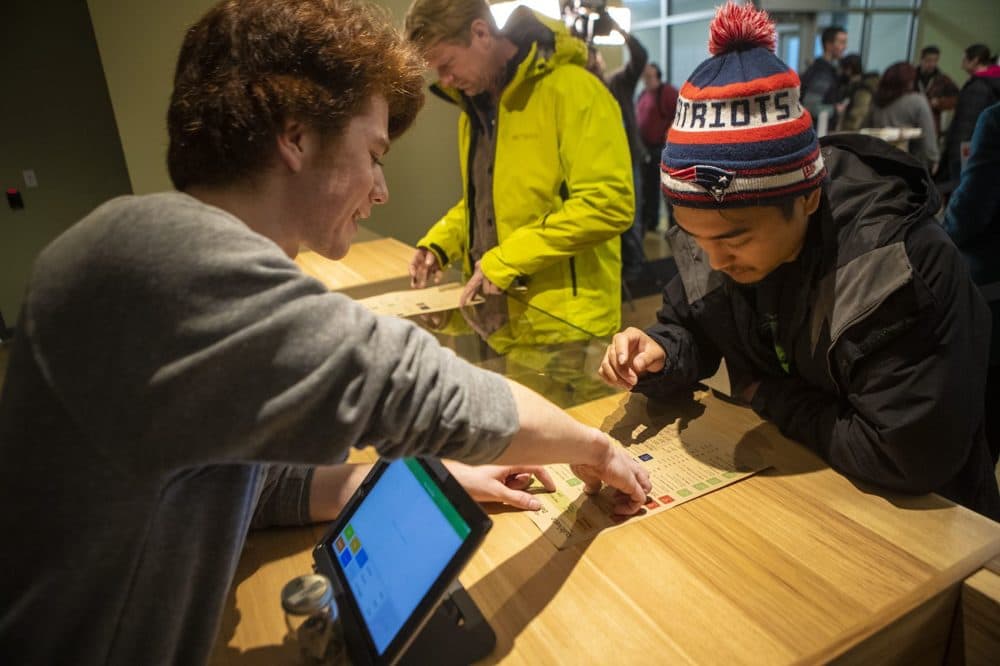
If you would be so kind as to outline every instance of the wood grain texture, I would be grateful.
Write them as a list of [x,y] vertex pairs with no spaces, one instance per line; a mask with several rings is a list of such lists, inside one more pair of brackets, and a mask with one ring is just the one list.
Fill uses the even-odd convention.
[[991,568],[984,568],[966,580],[962,590],[962,604],[963,634],[966,663],[970,666],[990,666],[1000,663],[1000,576]]
[[300,252],[295,261],[304,272],[320,281],[333,291],[375,282],[382,282],[408,276],[408,267],[416,249],[390,237],[374,240],[354,243],[345,257],[339,260],[331,260],[311,251]]
[[[812,453],[785,438],[750,411],[701,393],[698,398],[654,405],[641,396],[617,394],[567,410],[578,419],[616,434],[632,432],[637,424],[663,424],[682,419],[681,441],[723,437],[735,440],[747,456],[760,456],[773,466],[760,474],[643,521],[601,534],[593,541],[558,552],[524,514],[493,507],[494,529],[460,578],[497,633],[499,644],[487,663],[749,663],[895,661],[944,651],[962,581],[1000,553],[1000,525],[936,496],[910,497],[883,493],[837,474]],[[241,658],[281,641],[278,592],[285,579],[310,569],[308,548],[318,536],[318,529],[252,535],[234,594],[241,617],[233,632],[221,636],[216,663],[256,663]]]

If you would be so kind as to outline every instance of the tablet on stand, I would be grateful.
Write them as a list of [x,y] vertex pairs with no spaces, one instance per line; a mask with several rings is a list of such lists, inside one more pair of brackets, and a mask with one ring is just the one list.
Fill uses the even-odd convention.
[[317,570],[332,581],[348,653],[353,664],[467,664],[490,654],[496,643],[495,634],[457,578],[493,523],[440,462],[429,458],[408,458],[390,462],[379,460],[313,552]]

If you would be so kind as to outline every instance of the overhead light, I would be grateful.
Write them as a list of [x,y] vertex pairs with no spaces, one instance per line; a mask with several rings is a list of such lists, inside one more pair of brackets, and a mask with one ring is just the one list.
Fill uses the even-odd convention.
[[[625,32],[629,32],[631,25],[631,10],[621,7],[607,7],[606,11],[618,24]],[[610,34],[605,36],[598,36],[594,37],[594,43],[600,45],[623,45],[625,42],[623,36],[619,33],[614,31]]]
[[[558,19],[562,18],[559,0],[519,0],[492,4],[490,8],[498,28],[503,28],[514,9],[522,5],[551,18]],[[606,11],[626,32],[630,30],[631,20],[631,11],[623,7],[607,7]],[[594,37],[594,43],[600,45],[624,45],[624,38],[618,32],[613,32],[609,35]]]
[[521,0],[495,3],[490,6],[491,12],[498,27],[502,29],[506,23],[510,15],[517,7],[522,5],[551,18],[557,19],[561,18],[560,4],[559,0]]

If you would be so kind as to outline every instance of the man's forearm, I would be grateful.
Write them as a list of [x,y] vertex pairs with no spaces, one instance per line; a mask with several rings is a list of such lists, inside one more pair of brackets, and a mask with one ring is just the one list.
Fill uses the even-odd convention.
[[498,464],[541,464],[560,463],[599,465],[608,453],[608,438],[599,431],[584,425],[538,394],[518,383],[508,380],[518,412],[520,428],[507,448],[493,463]]
[[337,465],[316,467],[313,475],[309,492],[309,509],[310,519],[314,522],[323,522],[332,520],[337,517],[372,468],[371,464],[343,464]]

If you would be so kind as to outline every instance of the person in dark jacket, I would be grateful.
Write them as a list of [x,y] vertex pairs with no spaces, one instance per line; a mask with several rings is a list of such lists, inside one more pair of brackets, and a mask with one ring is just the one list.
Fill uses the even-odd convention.
[[948,170],[939,175],[939,179],[957,185],[961,175],[962,155],[962,144],[970,141],[979,115],[984,109],[1000,100],[1000,66],[996,65],[988,47],[982,44],[973,44],[966,49],[962,61],[962,68],[971,75],[960,91],[954,114],[947,131],[942,164]]
[[959,184],[950,197],[944,218],[944,228],[968,262],[972,278],[981,288],[991,308],[993,326],[986,394],[986,430],[994,462],[1000,455],[1000,264],[996,261],[1000,253],[1000,198],[995,195],[996,184],[1000,181],[1000,102],[989,107],[981,113],[971,140],[970,154]]
[[989,107],[981,113],[972,136],[969,158],[959,185],[951,196],[944,218],[944,227],[955,243],[966,255],[970,263],[973,279],[978,283],[1000,282],[1000,267],[997,263],[997,258],[1000,254],[1000,199],[995,194],[995,188],[1000,179],[1000,102]]
[[841,99],[840,80],[837,64],[847,47],[847,32],[841,26],[830,26],[823,30],[821,37],[823,52],[805,71],[801,80],[801,102],[811,114],[814,124],[818,121],[820,112],[825,109],[830,113],[829,128],[836,128],[835,105]]
[[862,128],[870,110],[874,94],[879,82],[879,76],[877,72],[863,72],[861,56],[857,54],[849,54],[842,59],[840,66],[840,76],[844,84],[841,101],[837,105],[837,131],[856,131]]
[[[607,14],[603,14],[611,29],[622,36],[629,51],[629,61],[610,74],[606,74],[605,64],[602,55],[593,44],[588,44],[588,61],[587,68],[605,83],[620,107],[629,147],[633,173],[634,191],[638,194],[640,190],[639,176],[644,150],[638,133],[635,106],[633,100],[636,86],[648,62],[648,52],[639,40],[623,29]],[[637,195],[633,225],[622,236],[622,279],[627,282],[633,282],[640,279],[645,261],[643,242],[644,231],[639,199]]]
[[[674,118],[678,92],[674,86],[662,80],[662,72],[655,63],[648,63],[642,75],[644,88],[636,103],[636,114],[639,133],[644,149],[641,159],[639,202],[638,207],[645,232],[655,231],[659,223],[659,209],[661,197],[660,186],[660,158],[665,142],[666,133]],[[668,223],[671,215],[668,207],[667,213]]]
[[918,75],[914,86],[915,90],[924,94],[927,98],[931,108],[934,119],[936,135],[940,136],[941,130],[941,112],[954,109],[958,98],[959,90],[952,79],[938,69],[940,49],[932,44],[922,48],[918,69]]
[[[728,41],[710,41],[711,58],[696,69],[681,90],[677,117],[663,154],[663,188],[674,203],[677,225],[670,238],[680,273],[665,290],[658,322],[644,331],[632,327],[614,336],[599,370],[604,381],[658,398],[685,389],[714,374],[725,358],[734,395],[843,473],[895,493],[938,493],[995,519],[1000,518],[1000,498],[983,428],[983,398],[990,327],[988,310],[960,255],[933,217],[940,200],[923,165],[907,154],[873,138],[860,135],[836,135],[817,142],[808,113],[797,104],[797,76],[774,55],[773,29],[748,32],[763,22],[753,6],[726,6],[717,14],[711,33],[729,35]],[[690,121],[708,103],[721,105],[717,118],[725,127],[708,129]]]

